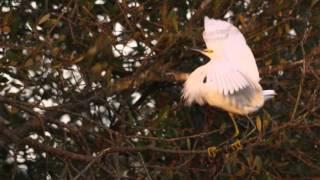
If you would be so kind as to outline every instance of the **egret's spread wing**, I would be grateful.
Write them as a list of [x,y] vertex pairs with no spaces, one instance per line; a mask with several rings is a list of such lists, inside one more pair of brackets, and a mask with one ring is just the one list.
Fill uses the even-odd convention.
[[214,50],[216,47],[217,43],[222,43],[222,41],[226,41],[231,37],[236,37],[235,41],[239,41],[236,43],[246,44],[246,41],[244,37],[240,31],[232,24],[228,22],[221,20],[211,19],[205,16],[204,21],[204,25],[203,38],[205,42],[208,49],[210,49]]
[[[222,94],[222,95],[227,96],[232,95],[245,89],[253,89],[253,90],[257,89],[261,90],[261,86],[258,83],[251,79],[239,69],[233,63],[229,61],[218,60],[216,61],[210,61],[207,65],[208,70],[207,68],[206,82],[204,84],[205,88],[211,91],[211,90],[215,90]],[[250,93],[249,91],[246,92]]]
[[206,44],[207,48],[213,50],[213,52],[220,55],[226,60],[233,62],[235,66],[237,66],[239,70],[249,77],[255,80],[255,81],[259,81],[259,74],[258,70],[253,53],[247,44],[245,39],[241,32],[235,26],[228,22],[221,20],[217,20],[206,17],[204,19],[204,27],[203,38]]
[[210,61],[206,64],[199,67],[190,74],[187,80],[184,85],[183,93],[183,97],[188,105],[194,102],[196,102],[201,105],[206,102],[213,106],[217,106],[230,112],[241,114],[247,114],[256,110],[260,108],[263,104],[263,98],[262,89],[258,82],[251,79],[234,65],[232,62],[223,60],[217,60],[215,61]]
[[225,58],[230,61],[235,65],[237,66],[239,70],[252,79],[258,82],[259,82],[260,79],[257,65],[253,54],[251,50],[246,44],[244,45],[234,44],[230,44],[228,48],[228,50],[225,54]]
[[228,111],[233,112],[239,114],[247,114],[251,112],[255,111],[260,108],[263,104],[264,100],[262,92],[262,88],[258,82],[252,79],[245,74],[232,63],[229,61],[221,61],[210,61],[207,65],[208,71],[204,85],[205,98],[207,102],[211,105],[219,107]]

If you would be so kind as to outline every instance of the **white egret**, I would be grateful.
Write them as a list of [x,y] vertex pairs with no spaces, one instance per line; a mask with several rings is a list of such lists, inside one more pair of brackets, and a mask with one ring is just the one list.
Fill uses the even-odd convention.
[[[212,106],[220,108],[228,112],[243,115],[247,115],[257,110],[262,107],[265,101],[271,98],[276,94],[274,90],[263,90],[259,82],[260,78],[256,62],[253,54],[241,32],[233,25],[231,23],[221,20],[211,19],[205,16],[204,21],[204,29],[203,36],[207,49],[202,50],[192,49],[201,53],[210,58],[210,61],[194,70],[189,76],[184,85],[183,93],[183,97],[188,105],[192,104],[194,102],[201,105],[206,103]],[[235,131],[234,137],[236,137],[239,133],[238,127],[232,115],[231,118],[234,125]]]

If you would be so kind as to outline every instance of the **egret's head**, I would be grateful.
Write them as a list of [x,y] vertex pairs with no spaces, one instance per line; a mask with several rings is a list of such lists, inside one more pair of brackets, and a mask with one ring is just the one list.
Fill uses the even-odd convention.
[[214,53],[214,51],[210,49],[203,49],[203,50],[191,48],[190,50],[191,50],[202,53],[204,55],[210,58],[211,59],[213,57]]

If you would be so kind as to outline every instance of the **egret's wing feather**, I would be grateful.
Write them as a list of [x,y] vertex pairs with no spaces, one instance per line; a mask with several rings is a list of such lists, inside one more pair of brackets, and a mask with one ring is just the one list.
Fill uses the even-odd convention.
[[255,111],[260,108],[263,104],[264,100],[262,90],[262,88],[258,82],[252,79],[238,69],[234,64],[229,61],[210,61],[207,65],[207,77],[208,81],[203,87],[203,91],[206,95],[206,100],[209,104],[217,106],[232,112],[235,112],[241,114],[246,114]]
[[[205,99],[203,98],[204,90],[206,89],[206,85],[208,81],[206,70],[206,66],[200,66],[190,74],[187,80],[184,84],[183,94],[183,98],[185,99],[187,104],[190,105],[194,102],[196,102],[201,105],[204,103],[205,103]],[[204,81],[204,78],[206,78],[206,81]]]
[[231,94],[235,93],[234,92],[239,90],[240,88],[239,89],[240,84],[237,84],[237,82],[234,77],[231,76],[229,77],[230,81],[230,85],[231,87],[235,87],[236,88],[231,88],[230,93]]
[[253,80],[252,80],[243,73],[232,63],[228,61],[212,61],[207,64],[207,83],[208,83],[206,87],[210,89],[211,90],[215,90],[222,94],[226,96],[234,93],[238,91],[247,87],[249,87],[255,89],[257,88]]
[[225,54],[225,58],[233,63],[237,66],[239,70],[243,72],[248,76],[256,81],[259,81],[260,79],[258,70],[256,62],[253,54],[251,50],[247,44],[240,44],[229,42],[226,45],[229,47],[227,48],[233,51]]

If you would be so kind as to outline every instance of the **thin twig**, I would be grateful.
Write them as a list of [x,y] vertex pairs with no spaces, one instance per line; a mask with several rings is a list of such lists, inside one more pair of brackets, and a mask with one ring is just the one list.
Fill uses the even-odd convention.
[[299,105],[300,104],[301,96],[303,89],[304,82],[306,73],[306,55],[304,47],[304,44],[307,37],[308,32],[310,32],[312,28],[309,29],[307,28],[304,33],[304,36],[301,42],[300,41],[300,45],[303,55],[303,65],[301,77],[299,87],[298,94],[297,96],[295,105],[291,116],[290,121],[293,121],[295,118],[296,113]]

